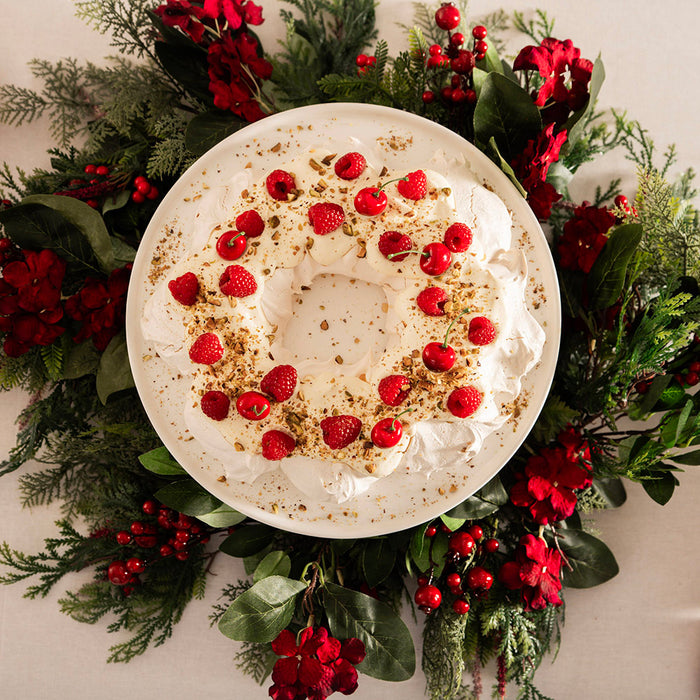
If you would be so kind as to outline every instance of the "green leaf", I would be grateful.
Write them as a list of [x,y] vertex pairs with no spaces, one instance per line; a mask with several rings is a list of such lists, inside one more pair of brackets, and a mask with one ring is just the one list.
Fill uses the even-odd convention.
[[434,575],[439,576],[445,565],[445,560],[444,556],[448,550],[448,538],[446,533],[439,531],[432,538],[426,537],[424,533],[429,523],[426,524],[415,530],[410,545],[410,556],[419,572],[424,573],[428,571],[432,565]]
[[497,72],[491,72],[484,79],[474,113],[474,131],[476,139],[483,144],[488,144],[494,137],[500,153],[509,164],[518,153],[523,151],[529,139],[535,138],[543,128],[539,111],[526,91],[516,83]]
[[194,117],[187,126],[185,134],[185,144],[188,150],[197,155],[202,155],[228,136],[248,124],[231,113],[218,110],[203,113]]
[[279,550],[275,550],[267,554],[257,566],[253,575],[253,582],[257,582],[265,578],[275,575],[287,577],[291,570],[291,559],[287,554]]
[[76,379],[92,373],[96,373],[100,359],[100,355],[94,346],[92,340],[87,340],[70,348],[66,355],[65,361],[62,373],[63,379]]
[[192,479],[183,479],[172,482],[161,488],[154,494],[156,499],[173,509],[194,517],[210,513],[215,510],[221,505],[221,501],[210,494],[200,485]]
[[106,198],[102,206],[102,216],[109,212],[118,210],[122,208],[127,204],[128,204],[131,198],[131,194],[129,190],[125,189],[114,196]]
[[691,451],[670,457],[675,462],[679,464],[691,466],[700,466],[700,450]]
[[646,493],[657,503],[663,506],[670,500],[676,487],[679,483],[678,479],[670,472],[666,472],[658,478],[652,479],[646,479],[641,483]]
[[635,414],[641,417],[651,412],[659,401],[669,385],[672,379],[670,374],[664,375],[657,375],[651,383],[647,391],[643,396],[642,400],[637,404]]
[[266,525],[256,523],[241,527],[234,532],[225,540],[220,544],[220,550],[228,555],[236,557],[248,557],[264,549],[270,542],[276,530]]
[[495,72],[501,74],[505,73],[503,63],[500,58],[495,46],[493,42],[488,42],[488,48],[484,58],[476,62],[478,69],[485,71],[489,73]]
[[140,463],[148,470],[156,474],[163,476],[185,476],[187,473],[172,457],[165,446],[161,446],[139,456]]
[[396,553],[386,538],[369,539],[362,552],[361,559],[362,570],[369,588],[375,587],[381,583],[390,575],[393,570],[396,558]]
[[574,175],[563,163],[562,161],[556,161],[550,165],[547,175],[547,182],[551,184],[558,192],[566,192],[571,181]]
[[276,575],[261,580],[237,597],[221,618],[218,625],[220,631],[227,637],[234,640],[261,643],[271,642],[290,622],[293,616],[297,596],[306,588],[306,584],[300,581]]
[[415,671],[415,652],[412,637],[404,622],[390,606],[371,597],[329,582],[323,588],[324,608],[329,620],[330,632],[339,639],[358,638],[364,643],[367,655],[364,661],[357,667],[359,671],[372,677],[388,681],[402,681],[411,678]]
[[440,516],[440,520],[452,531],[458,530],[466,522],[466,518],[455,518],[445,513]]
[[[686,394],[685,390],[678,383],[674,382],[668,385],[663,391],[659,399],[661,410],[666,410],[679,407],[681,403],[685,400]],[[668,374],[669,382],[673,379]]]
[[593,490],[604,500],[609,508],[617,508],[624,504],[626,500],[626,492],[621,479],[617,478],[594,478],[592,486]]
[[128,357],[125,333],[122,331],[111,340],[100,359],[96,375],[96,388],[98,396],[102,403],[106,404],[108,398],[113,394],[120,391],[133,388],[135,386]]
[[112,244],[115,260],[118,266],[121,267],[128,263],[135,261],[136,250],[128,244],[117,238],[112,238]]
[[562,581],[565,586],[576,588],[587,588],[601,584],[612,578],[620,571],[613,554],[607,546],[600,540],[586,532],[567,529],[559,531],[559,545],[573,570],[569,570],[564,564],[562,568]]
[[208,91],[209,79],[206,52],[193,44],[189,46],[185,45],[175,46],[158,40],[154,45],[156,54],[166,72],[189,93],[198,98],[208,105],[213,105],[213,95]]
[[628,267],[631,260],[638,248],[643,232],[640,224],[625,224],[614,229],[593,266],[588,277],[588,288],[590,297],[589,308],[593,310],[600,310],[612,306],[618,299],[623,291]]
[[502,156],[498,148],[495,137],[491,137],[489,141],[489,145],[493,154],[495,161],[499,166],[500,168],[508,177],[522,196],[527,199],[527,193],[526,191],[518,179],[512,167]]
[[568,152],[573,145],[580,139],[584,132],[588,117],[595,109],[597,98],[605,78],[605,71],[603,63],[599,56],[594,63],[589,88],[589,97],[585,106],[570,116],[565,125],[567,132],[567,142],[563,151]]
[[467,520],[479,519],[487,516],[495,512],[508,501],[508,495],[499,478],[495,476],[491,481],[484,486],[481,490],[449,511],[447,515],[454,518],[463,518]]
[[201,521],[215,528],[231,527],[245,520],[247,516],[233,509],[227,505],[223,504],[211,512],[195,516]]

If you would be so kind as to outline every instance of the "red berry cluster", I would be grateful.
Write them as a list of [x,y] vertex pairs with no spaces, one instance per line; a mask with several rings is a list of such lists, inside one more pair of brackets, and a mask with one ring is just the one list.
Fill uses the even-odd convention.
[[59,190],[53,194],[60,196],[67,196],[82,200],[94,209],[98,209],[106,196],[122,188],[117,178],[113,177],[109,166],[90,163],[84,166],[83,171],[87,177],[77,177],[70,180],[67,189]]
[[134,180],[134,190],[131,196],[132,200],[133,201],[138,204],[145,202],[147,200],[155,200],[159,195],[158,189],[153,185],[143,176],[137,176]]
[[358,67],[357,73],[359,77],[360,76],[366,73],[369,69],[371,67],[376,65],[376,57],[363,54],[359,54],[356,58],[356,64]]
[[628,198],[625,196],[620,194],[615,197],[614,200],[615,207],[623,212],[623,217],[618,217],[619,221],[621,221],[627,218],[636,218],[638,215],[637,211],[635,207],[630,205]]
[[[159,506],[154,500],[147,500],[141,505],[145,516],[156,516],[156,522],[144,520],[136,520],[131,523],[129,529],[118,531],[115,536],[117,543],[123,547],[130,547],[123,554],[122,558],[111,562],[107,570],[107,576],[110,582],[123,588],[124,595],[129,595],[133,590],[133,586],[140,583],[139,575],[143,573],[151,563],[159,558],[173,557],[180,561],[187,561],[194,546],[208,542],[213,530],[195,519],[164,506]],[[147,556],[134,550],[135,547],[147,550],[158,550]]]
[[[436,74],[430,79],[422,97],[424,104],[432,104],[439,96],[447,105],[475,104],[477,97],[473,81],[473,72],[476,62],[485,58],[488,47],[486,40],[487,30],[481,24],[472,28],[473,41],[471,49],[465,47],[466,37],[461,32],[453,32],[461,22],[460,11],[451,3],[443,3],[435,14],[436,25],[448,34],[446,48],[434,43],[429,48],[429,55],[427,59],[427,68],[436,70]],[[445,69],[450,69],[449,84],[444,85]]]
[[[425,529],[425,537],[432,539],[436,537],[439,529],[449,534],[445,571],[441,576],[447,589],[453,596],[452,608],[456,614],[461,615],[468,613],[470,606],[470,597],[474,596],[478,599],[484,597],[493,584],[494,576],[483,564],[487,556],[496,552],[499,547],[499,541],[493,538],[484,539],[484,531],[481,525],[474,524],[463,530],[452,532],[443,524],[439,525],[431,524]],[[414,598],[416,603],[427,615],[442,604],[443,592],[431,574],[417,577],[418,586]]]

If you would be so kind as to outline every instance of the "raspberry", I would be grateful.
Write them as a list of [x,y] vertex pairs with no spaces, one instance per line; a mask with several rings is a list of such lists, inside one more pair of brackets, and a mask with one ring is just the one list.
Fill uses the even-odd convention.
[[296,188],[295,180],[291,174],[281,169],[278,169],[271,172],[266,179],[266,185],[268,192],[275,200],[282,201],[287,201],[289,192]]
[[384,403],[392,407],[400,405],[407,397],[410,391],[411,387],[409,379],[403,375],[389,375],[380,381],[378,387],[378,392],[381,399]]
[[402,234],[397,231],[386,231],[381,236],[378,243],[378,247],[383,256],[388,258],[389,254],[394,256],[389,259],[393,262],[399,262],[403,260],[407,257],[408,253],[401,255],[394,255],[403,251],[409,251],[414,247],[411,238],[406,234]]
[[494,325],[487,317],[479,316],[471,319],[468,330],[468,337],[469,341],[476,345],[482,346],[487,345],[493,342],[496,336],[496,330]]
[[247,210],[239,215],[236,219],[236,228],[244,233],[247,238],[252,238],[259,237],[264,230],[265,224],[259,213],[255,210]]
[[465,224],[457,222],[449,226],[445,232],[444,237],[444,242],[450,251],[455,252],[465,252],[471,244],[472,240],[472,230]]
[[257,284],[254,276],[243,267],[239,265],[231,265],[226,268],[219,280],[219,286],[222,293],[226,295],[241,298],[254,294],[257,289]]
[[192,361],[196,363],[212,365],[222,358],[224,351],[223,347],[217,335],[209,332],[201,335],[195,340],[189,351],[189,356]]
[[297,380],[297,373],[295,368],[290,365],[278,365],[268,372],[262,379],[260,383],[260,387],[263,392],[274,397],[277,402],[281,402],[290,398],[294,392]]
[[349,415],[339,415],[322,419],[320,423],[324,441],[331,449],[335,450],[343,448],[352,443],[359,436],[362,425],[361,421],[356,417]]
[[190,306],[194,304],[199,290],[199,282],[195,274],[191,272],[187,272],[181,276],[168,282],[168,288],[171,294],[176,301],[186,306]]
[[444,306],[448,298],[447,294],[441,287],[428,286],[418,294],[416,300],[418,306],[427,316],[441,316],[445,315]]
[[408,174],[405,180],[400,180],[397,185],[398,190],[401,195],[409,199],[415,200],[419,200],[425,197],[427,192],[427,180],[425,172],[421,170],[417,170]]
[[270,430],[263,434],[262,439],[262,453],[263,457],[269,460],[280,460],[287,456],[294,450],[296,443],[293,437],[279,430]]
[[366,160],[362,154],[355,152],[350,152],[340,157],[336,162],[334,167],[336,175],[340,178],[346,180],[356,179],[365,169],[367,164]]
[[323,202],[312,205],[309,209],[308,214],[309,222],[313,226],[315,235],[325,235],[334,231],[340,227],[346,218],[342,206],[331,203]]
[[461,418],[465,418],[472,415],[480,406],[483,398],[481,393],[474,387],[470,385],[469,386],[457,388],[449,395],[447,402],[447,409],[455,416]]
[[230,404],[230,400],[226,394],[220,391],[214,390],[210,390],[203,395],[200,404],[204,414],[213,420],[220,421],[225,419],[228,415]]

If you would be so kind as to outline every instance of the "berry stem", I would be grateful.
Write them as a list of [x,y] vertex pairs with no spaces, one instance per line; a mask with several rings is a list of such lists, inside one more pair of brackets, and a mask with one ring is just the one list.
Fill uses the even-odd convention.
[[425,257],[430,257],[430,254],[421,250],[413,249],[402,251],[393,253],[386,255],[387,259],[392,259],[400,255],[405,255],[413,253],[417,253]]
[[245,236],[245,233],[241,232],[238,232],[236,236],[233,237],[226,243],[227,247],[233,247],[234,245],[235,240],[242,236]]
[[381,185],[375,192],[371,193],[371,196],[378,198],[381,191],[389,184],[395,182],[404,181],[408,181],[408,176],[403,177],[390,180]]
[[408,408],[398,414],[393,418],[389,428],[388,429],[389,432],[393,432],[396,428],[395,427],[395,423],[400,416],[414,411],[416,409],[414,408]]
[[470,312],[470,308],[466,307],[452,320],[447,329],[444,342],[442,345],[443,349],[448,347],[448,337],[454,325],[458,320],[463,315]]

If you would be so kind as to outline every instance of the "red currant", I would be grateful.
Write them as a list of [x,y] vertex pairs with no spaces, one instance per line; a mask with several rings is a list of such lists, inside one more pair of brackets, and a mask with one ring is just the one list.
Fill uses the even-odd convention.
[[115,585],[122,586],[129,582],[132,577],[131,573],[128,571],[126,565],[123,561],[118,560],[113,562],[108,566],[107,574],[109,581]]
[[189,552],[187,551],[179,551],[175,553],[175,558],[180,561],[186,561],[189,557]]
[[454,601],[452,606],[455,613],[459,615],[464,615],[468,613],[470,608],[469,602],[463,598],[459,598]]
[[186,530],[191,529],[195,522],[191,517],[183,513],[179,513],[175,527],[179,530]]
[[465,38],[462,33],[457,32],[451,35],[450,40],[450,44],[455,47],[458,47],[464,44]]
[[447,575],[446,580],[447,585],[451,589],[455,589],[460,587],[461,583],[461,577],[458,573],[454,572]]
[[130,544],[132,540],[132,536],[129,532],[125,531],[120,531],[116,533],[116,539],[117,543],[123,546]]
[[131,198],[135,203],[139,204],[144,202],[146,198],[145,197],[142,193],[137,190],[132,193]]
[[481,566],[475,566],[467,572],[466,582],[468,587],[473,590],[480,589],[489,589],[493,583],[493,575]]
[[139,521],[135,521],[131,523],[130,529],[131,533],[135,535],[140,535],[144,533],[144,524]]
[[159,191],[155,186],[151,186],[151,187],[150,191],[146,194],[147,199],[151,200],[155,200],[159,195]]
[[458,54],[451,61],[451,67],[454,72],[460,74],[468,74],[472,72],[475,66],[475,58],[473,53],[468,50],[460,50]]
[[435,22],[438,27],[446,31],[450,31],[456,28],[459,24],[461,20],[461,16],[457,7],[450,3],[445,3],[435,12]]
[[356,58],[356,65],[361,68],[366,66],[368,62],[368,56],[364,54],[359,54]]
[[475,542],[471,534],[465,531],[460,531],[453,533],[448,542],[448,549],[452,552],[462,557],[467,557],[471,555],[475,547]]
[[142,506],[142,510],[145,514],[150,515],[155,515],[158,510],[158,506],[156,502],[152,500],[146,500]]
[[467,531],[475,540],[480,540],[483,536],[483,530],[481,526],[476,524],[469,527]]
[[488,553],[495,553],[499,548],[500,545],[497,539],[492,538],[488,538],[483,544],[484,550]]
[[175,534],[175,538],[176,542],[181,542],[179,543],[185,544],[189,543],[191,537],[190,533],[186,530],[177,530]]
[[438,528],[434,525],[430,525],[426,528],[425,532],[425,536],[429,538],[430,538],[434,537],[437,533]]
[[429,47],[429,55],[432,56],[437,56],[442,54],[442,49],[438,44],[434,44]]
[[93,164],[87,164],[84,168],[84,172],[87,174],[95,174],[97,169],[97,166]]
[[474,44],[474,52],[477,54],[485,55],[488,49],[488,43],[482,40],[477,40]]
[[485,39],[487,35],[487,28],[481,25],[478,25],[473,27],[472,31],[472,35],[475,39],[480,40]]
[[136,191],[140,192],[141,194],[146,195],[150,192],[152,186],[148,181],[144,180],[136,184]]
[[97,175],[104,176],[108,175],[110,171],[108,166],[103,165],[101,165],[96,167],[95,172]]
[[430,585],[425,585],[419,587],[416,591],[414,599],[419,608],[425,612],[430,612],[439,606],[442,599],[442,595],[440,591],[436,586]]
[[167,557],[173,554],[174,550],[171,546],[167,544],[163,544],[159,549],[159,553],[161,557]]
[[430,90],[425,90],[422,95],[422,99],[425,104],[430,104],[434,102],[435,98],[435,94],[434,92]]
[[145,561],[137,557],[131,557],[126,562],[126,567],[128,571],[134,574],[142,573],[145,569]]

